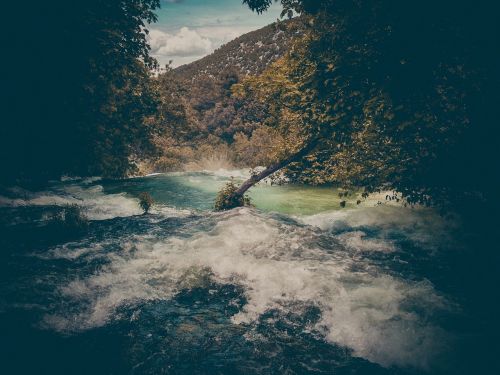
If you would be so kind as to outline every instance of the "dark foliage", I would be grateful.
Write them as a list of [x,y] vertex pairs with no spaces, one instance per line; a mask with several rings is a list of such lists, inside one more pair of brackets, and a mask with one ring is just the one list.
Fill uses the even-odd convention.
[[[426,1],[412,2],[385,0],[358,1],[354,0],[281,0],[286,10],[300,12],[311,19],[305,42],[288,57],[288,80],[300,88],[300,95],[279,96],[283,103],[299,114],[303,123],[302,138],[319,140],[317,149],[301,164],[295,164],[290,171],[296,180],[319,182],[332,179],[348,185],[363,186],[369,191],[391,187],[401,192],[409,201],[431,204],[460,204],[465,201],[493,200],[499,188],[498,148],[496,104],[499,100],[500,28],[496,18],[500,7],[496,3],[485,1]],[[265,0],[247,0],[247,4],[259,13],[271,4]]]
[[147,118],[155,114],[157,102],[156,96],[149,83],[149,69],[155,66],[155,61],[148,56],[149,48],[143,28],[147,23],[157,20],[153,10],[159,6],[159,0],[89,0],[75,3],[60,1],[9,1],[2,9],[7,19],[3,36],[7,36],[1,47],[8,53],[2,61],[8,65],[3,69],[2,92],[2,125],[0,137],[0,156],[3,180],[43,180],[66,174],[83,176],[88,175],[122,176],[130,170],[132,158],[152,150],[148,137],[152,130]]

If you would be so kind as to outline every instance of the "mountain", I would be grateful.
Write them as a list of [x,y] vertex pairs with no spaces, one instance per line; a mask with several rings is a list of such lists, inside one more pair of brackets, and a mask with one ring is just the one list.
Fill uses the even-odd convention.
[[260,73],[267,67],[287,52],[291,45],[293,38],[301,35],[300,23],[298,19],[292,19],[271,24],[258,30],[252,31],[237,38],[220,47],[211,54],[201,59],[189,64],[183,65],[175,69],[175,74],[181,78],[195,82],[200,78],[208,77],[216,79],[224,72],[230,70],[236,72],[241,76],[250,75],[256,75]]
[[157,78],[163,98],[162,121],[163,133],[157,140],[161,153],[159,160],[149,167],[148,172],[179,170],[192,161],[209,158],[224,159],[232,165],[265,165],[267,161],[259,150],[270,146],[272,138],[261,125],[267,117],[267,104],[254,99],[236,98],[232,95],[231,87],[250,75],[257,75],[261,73],[290,49],[294,39],[302,35],[300,19],[293,19],[272,24],[258,30],[245,34],[222,46],[211,54],[199,60],[162,73]]
[[173,80],[178,91],[177,96],[181,98],[188,118],[189,134],[203,138],[212,135],[228,143],[232,143],[235,134],[241,132],[249,136],[261,121],[265,110],[261,103],[251,102],[240,99],[235,99],[231,94],[231,86],[249,75],[258,75],[288,51],[294,38],[301,35],[300,19],[294,19],[271,24],[258,30],[245,34],[222,46],[211,54],[197,61],[178,67],[169,73],[169,78],[163,86],[172,86]]

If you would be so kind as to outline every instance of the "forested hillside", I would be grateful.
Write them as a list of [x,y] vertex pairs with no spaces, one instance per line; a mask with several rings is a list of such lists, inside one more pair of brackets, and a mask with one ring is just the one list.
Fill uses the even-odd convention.
[[269,25],[263,28],[243,35],[221,47],[211,54],[195,62],[173,69],[169,68],[157,78],[158,87],[162,93],[163,110],[160,122],[164,132],[156,138],[161,154],[160,158],[147,163],[147,171],[160,171],[177,170],[186,168],[223,167],[236,166],[245,167],[268,164],[269,160],[269,149],[279,136],[263,125],[267,117],[267,104],[254,99],[237,97],[232,94],[232,86],[247,78],[260,75],[289,50],[294,40],[301,36],[304,27],[297,18]]

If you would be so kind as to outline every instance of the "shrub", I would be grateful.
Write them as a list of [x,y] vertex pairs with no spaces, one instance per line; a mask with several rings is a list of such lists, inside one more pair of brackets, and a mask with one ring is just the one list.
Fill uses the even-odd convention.
[[150,194],[146,192],[143,192],[139,194],[139,204],[141,208],[144,212],[144,214],[147,214],[154,203],[154,201]]
[[250,206],[250,198],[245,195],[238,195],[234,193],[238,190],[238,186],[234,182],[232,178],[218,193],[215,202],[215,210],[218,211],[228,210],[233,208],[245,206]]

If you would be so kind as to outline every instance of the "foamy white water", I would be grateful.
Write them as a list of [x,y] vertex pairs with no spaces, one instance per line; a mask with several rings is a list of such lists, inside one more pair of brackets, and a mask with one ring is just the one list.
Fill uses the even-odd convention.
[[[76,279],[58,288],[61,295],[86,307],[76,313],[48,314],[45,319],[46,325],[61,331],[79,331],[101,326],[120,318],[119,308],[149,301],[170,299],[183,289],[201,285],[209,280],[222,284],[233,284],[243,286],[247,304],[231,318],[234,324],[253,325],[266,311],[277,310],[285,314],[290,311],[299,311],[305,306],[316,306],[321,312],[321,319],[307,329],[320,333],[329,342],[352,349],[354,355],[384,366],[411,366],[426,368],[444,344],[445,336],[439,328],[430,323],[428,317],[448,307],[446,300],[436,292],[429,282],[409,282],[386,273],[357,255],[358,251],[389,252],[395,250],[391,241],[364,239],[358,230],[338,236],[325,236],[324,232],[313,227],[286,223],[272,216],[244,207],[226,213],[209,215],[204,220],[217,222],[208,232],[192,229],[189,236],[165,238],[151,235],[128,238],[120,244],[121,250],[104,255],[109,263],[88,277]],[[95,248],[73,252],[73,256],[96,256],[100,249]],[[53,254],[53,257],[64,257],[64,248]],[[328,251],[318,245],[330,240]]]
[[[19,198],[11,198],[0,196],[0,207],[58,206],[77,205],[81,207],[84,215],[90,220],[105,220],[117,217],[125,217],[142,214],[143,212],[139,205],[139,200],[124,193],[110,194],[105,193],[101,185],[85,186],[74,184],[70,184],[58,189],[57,191],[34,192],[26,191],[22,191],[23,199]],[[151,212],[169,216],[190,215],[190,210],[180,210],[161,204],[156,204]]]
[[[385,367],[428,369],[446,349],[450,336],[439,326],[437,316],[455,310],[455,305],[428,280],[410,268],[410,263],[415,257],[428,258],[444,246],[453,247],[449,231],[455,224],[432,211],[421,207],[405,208],[399,202],[380,203],[380,195],[358,202],[360,196],[355,192],[348,198],[347,207],[341,210],[338,189],[287,185],[278,187],[263,183],[252,189],[251,196],[257,208],[243,208],[221,213],[211,212],[215,194],[231,176],[240,180],[248,177],[248,171],[213,171],[158,174],[120,181],[66,180],[38,193],[15,189],[0,197],[0,207],[43,213],[45,207],[78,204],[92,222],[91,235],[30,252],[40,262],[46,262],[49,275],[39,275],[53,290],[50,295],[51,305],[44,308],[41,327],[75,336],[89,330],[99,330],[123,321],[140,322],[142,307],[166,302],[175,304],[179,295],[199,289],[217,293],[227,287],[237,287],[238,301],[221,299],[218,303],[233,307],[224,324],[240,327],[246,340],[259,342],[262,338],[258,326],[286,322],[315,340],[345,349],[351,355]],[[149,192],[157,202],[149,215],[142,215],[137,196],[144,191]],[[304,322],[292,322],[288,316],[306,316],[310,308],[318,313]],[[52,268],[63,272],[53,274]]]

